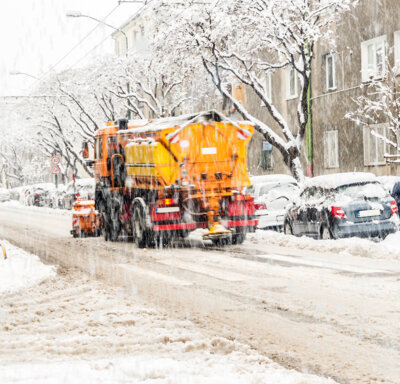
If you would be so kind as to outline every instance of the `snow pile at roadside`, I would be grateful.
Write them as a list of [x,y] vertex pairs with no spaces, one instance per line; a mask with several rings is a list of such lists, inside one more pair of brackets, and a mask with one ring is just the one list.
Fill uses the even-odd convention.
[[35,211],[33,212],[40,210],[40,212],[44,212],[52,214],[63,215],[69,215],[71,214],[71,210],[62,209],[56,208],[45,207],[31,206],[24,205],[22,204],[18,201],[14,200],[10,200],[10,201],[0,203],[3,206],[16,208],[27,211]]
[[2,368],[2,383],[20,383],[41,384],[46,383],[59,384],[94,383],[132,383],[185,384],[189,383],[194,384],[259,384],[263,383],[286,384],[334,384],[334,381],[276,367],[266,368],[264,364],[240,354],[232,354],[229,358],[216,354],[206,358],[198,357],[189,362],[181,361],[170,358],[160,358],[153,355],[141,355],[130,358],[122,358],[93,361],[75,361],[55,363],[24,364],[22,369],[21,365],[9,365]]
[[340,254],[348,254],[356,256],[385,259],[400,259],[400,231],[387,236],[385,240],[378,242],[372,240],[353,237],[354,238],[331,240],[317,240],[303,236],[303,237],[290,236],[285,234],[272,231],[257,230],[255,234],[248,234],[247,240],[258,245],[263,243],[273,245],[282,246],[290,248],[310,250],[324,253],[325,252]]
[[55,267],[44,265],[37,256],[28,253],[12,245],[6,241],[0,239],[0,242],[6,250],[7,255],[7,259],[4,260],[2,252],[0,259],[0,294],[12,292],[38,284],[48,278],[55,276]]

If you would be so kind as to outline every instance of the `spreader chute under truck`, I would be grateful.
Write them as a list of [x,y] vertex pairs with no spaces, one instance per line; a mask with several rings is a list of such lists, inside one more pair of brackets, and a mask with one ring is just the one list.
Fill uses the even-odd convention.
[[213,111],[198,114],[152,120],[138,120],[130,121],[123,119],[108,123],[106,127],[99,129],[95,135],[95,151],[94,170],[96,183],[95,204],[100,216],[99,225],[105,239],[115,241],[120,234],[133,238],[138,247],[154,246],[158,244],[165,244],[173,238],[183,238],[197,228],[207,229],[202,237],[218,244],[232,243],[237,244],[243,241],[246,233],[255,231],[257,223],[253,198],[242,193],[243,189],[251,184],[247,172],[247,146],[255,128],[249,123],[234,122]]

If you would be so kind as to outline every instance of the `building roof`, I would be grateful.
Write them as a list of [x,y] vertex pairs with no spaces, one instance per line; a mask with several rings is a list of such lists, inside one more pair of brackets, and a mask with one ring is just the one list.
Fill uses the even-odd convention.
[[125,21],[122,25],[118,27],[119,30],[114,31],[111,36],[115,39],[120,32],[121,34],[120,30],[122,30],[126,27],[132,22],[136,19],[140,17],[148,8],[149,10],[151,3],[152,5],[152,0],[149,0],[146,4],[139,8],[133,15],[129,17],[129,19]]

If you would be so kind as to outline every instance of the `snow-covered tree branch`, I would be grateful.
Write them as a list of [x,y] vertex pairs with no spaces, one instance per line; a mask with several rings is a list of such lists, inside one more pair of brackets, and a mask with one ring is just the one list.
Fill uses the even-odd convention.
[[385,60],[386,66],[385,77],[382,79],[375,79],[363,87],[363,94],[353,100],[356,106],[355,110],[349,112],[345,116],[361,127],[384,123],[388,124],[388,131],[386,135],[382,135],[372,129],[371,133],[394,149],[395,153],[400,153],[400,86],[397,77],[398,71],[398,67],[391,67],[387,59]]
[[[231,102],[235,109],[247,120],[251,121],[255,127],[282,155],[285,163],[299,181],[304,177],[300,159],[305,135],[309,109],[307,95],[311,77],[311,71],[315,44],[321,39],[329,39],[330,28],[344,12],[349,11],[357,2],[353,0],[292,0],[288,1],[276,0],[240,0],[203,2],[161,1],[153,6],[160,18],[157,51],[162,50],[166,56],[171,51],[175,60],[193,69],[200,61],[220,93]],[[281,69],[294,70],[294,81],[299,83],[295,124],[284,117],[279,108],[269,96],[265,79],[269,73],[276,77]],[[261,119],[256,117],[250,106],[245,105],[230,92],[229,85],[235,82],[239,82],[245,85],[247,92],[252,92],[265,107],[266,115]],[[174,20],[173,26],[167,20]]]

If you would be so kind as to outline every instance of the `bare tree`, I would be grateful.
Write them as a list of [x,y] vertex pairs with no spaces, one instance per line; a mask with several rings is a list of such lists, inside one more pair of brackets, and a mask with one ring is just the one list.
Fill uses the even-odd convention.
[[[297,180],[302,180],[304,176],[300,159],[309,113],[307,95],[310,83],[315,44],[321,39],[329,39],[332,24],[338,21],[339,17],[357,3],[353,0],[292,0],[288,1],[276,0],[240,0],[204,2],[171,0],[155,6],[155,10],[162,8],[170,10],[168,17],[174,20],[174,26],[167,28],[160,28],[159,49],[164,48],[164,52],[172,51],[176,61],[181,64],[186,61],[193,68],[193,61],[200,60],[218,90],[245,119],[253,123],[255,127],[282,155],[285,163]],[[299,95],[297,101],[297,117],[295,123],[290,123],[281,113],[268,94],[265,79],[269,73],[273,74],[283,69],[290,69],[294,71],[294,81],[299,82]],[[230,92],[229,85],[233,81],[238,81],[245,85],[246,89],[254,94],[265,107],[268,114],[265,119],[258,118]],[[165,21],[165,10],[158,12]],[[268,117],[273,120],[271,124],[266,123]]]
[[373,79],[364,87],[363,94],[353,100],[356,106],[355,110],[351,111],[345,117],[351,120],[361,127],[374,125],[383,122],[388,124],[388,132],[384,135],[373,129],[371,131],[372,135],[383,141],[395,150],[396,155],[400,153],[400,92],[399,81],[397,77],[399,70],[397,66],[391,67],[386,57],[384,76],[382,79]]

